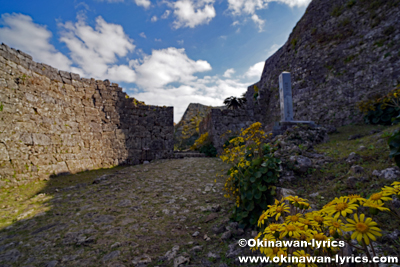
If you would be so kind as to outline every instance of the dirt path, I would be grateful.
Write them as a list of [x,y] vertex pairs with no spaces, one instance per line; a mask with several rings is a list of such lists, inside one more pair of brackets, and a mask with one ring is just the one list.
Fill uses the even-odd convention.
[[[48,194],[37,194],[30,199],[43,198],[40,207],[36,206],[31,215],[26,211],[28,219],[21,219],[0,231],[0,266],[177,266],[180,262],[194,266],[233,266],[235,247],[223,239],[229,239],[226,235],[242,235],[233,224],[230,234],[225,234],[228,223],[230,203],[223,197],[222,189],[224,180],[216,177],[216,172],[227,167],[217,158],[187,158],[177,160],[163,160],[148,164],[123,168],[109,172],[89,181],[58,189],[47,189]],[[48,211],[36,214],[42,207],[47,207]],[[67,176],[55,179],[69,179]],[[3,218],[7,208],[2,211]]]

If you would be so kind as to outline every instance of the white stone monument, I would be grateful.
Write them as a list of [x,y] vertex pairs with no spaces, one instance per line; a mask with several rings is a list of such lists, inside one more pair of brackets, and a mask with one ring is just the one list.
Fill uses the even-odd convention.
[[293,105],[292,100],[291,79],[291,74],[288,72],[284,72],[280,74],[279,79],[279,87],[280,99],[281,117],[281,121],[293,121]]
[[281,118],[281,122],[276,122],[273,131],[273,135],[278,135],[283,133],[289,128],[297,124],[306,124],[312,127],[317,126],[311,121],[296,121],[293,119],[294,115],[293,108],[292,92],[291,87],[291,74],[288,72],[282,72],[279,77],[279,86],[280,100]]

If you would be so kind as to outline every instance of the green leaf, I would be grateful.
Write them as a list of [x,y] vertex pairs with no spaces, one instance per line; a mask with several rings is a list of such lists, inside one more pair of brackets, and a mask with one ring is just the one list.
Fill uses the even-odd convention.
[[262,173],[258,171],[258,172],[255,173],[255,176],[256,178],[260,178],[262,175]]
[[263,167],[262,168],[261,167],[259,171],[263,174],[267,173],[268,169]]
[[268,189],[266,185],[259,185],[258,188],[259,191],[263,192],[267,190]]
[[247,211],[252,211],[254,208],[254,202],[253,201],[249,201],[245,206],[245,207]]
[[256,180],[256,177],[255,176],[251,176],[250,179],[250,180],[253,184]]
[[246,192],[246,198],[249,200],[253,199],[253,193],[251,191],[247,191],[249,192]]
[[269,177],[273,175],[274,174],[270,171],[269,170],[267,174]]
[[255,193],[254,198],[256,199],[260,199],[262,195],[262,193],[263,192],[259,191]]

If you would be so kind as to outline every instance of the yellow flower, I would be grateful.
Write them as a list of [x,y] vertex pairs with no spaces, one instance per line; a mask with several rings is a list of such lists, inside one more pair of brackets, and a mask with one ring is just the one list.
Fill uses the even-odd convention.
[[313,220],[311,220],[307,218],[300,218],[300,224],[304,225],[304,229],[307,230],[310,228],[314,227],[317,228],[319,226],[317,222]]
[[346,231],[354,231],[351,236],[352,239],[357,239],[358,243],[359,242],[363,239],[366,245],[369,245],[370,241],[370,239],[374,241],[376,241],[376,236],[382,236],[381,231],[377,226],[377,223],[371,220],[373,219],[367,217],[365,221],[365,215],[363,214],[360,215],[360,218],[358,218],[357,214],[354,214],[354,219],[356,220],[348,219],[346,220],[349,222],[346,226]]
[[383,207],[384,203],[379,203],[373,202],[373,201],[369,199],[370,200],[368,200],[362,205],[368,207],[382,211],[389,211],[391,210],[385,207]]
[[263,212],[265,213],[262,213],[258,220],[258,227],[261,227],[262,224],[264,224],[264,221],[267,217],[268,219],[268,212]]
[[294,223],[299,222],[299,219],[303,216],[299,213],[295,215],[290,215],[286,217],[285,222],[289,224],[290,223]]
[[353,213],[354,212],[352,211],[357,209],[358,205],[354,203],[357,200],[350,200],[348,203],[346,198],[335,198],[335,200],[331,202],[333,204],[324,209],[325,213],[326,212],[331,216],[335,215],[333,217],[337,219],[341,214],[344,218],[345,217],[349,214]]
[[326,225],[329,226],[329,230],[330,230],[334,231],[332,233],[330,232],[332,236],[337,232],[338,233],[341,235],[343,234],[342,229],[344,229],[344,223],[339,219],[331,218],[331,219],[326,221]]
[[388,196],[399,194],[400,196],[400,188],[399,186],[391,187],[386,186],[380,190],[383,190],[381,191],[383,195]]
[[306,214],[306,218],[307,218],[316,222],[319,224],[323,224],[324,220],[324,216],[322,212],[318,211],[313,211],[315,212],[311,212]]
[[349,199],[350,201],[353,200],[357,200],[359,204],[361,204],[365,202],[366,200],[366,199],[357,194],[351,194],[346,197],[343,197]]
[[299,227],[295,224],[290,224],[282,223],[280,231],[281,231],[280,236],[281,239],[286,236],[297,238],[301,237],[300,236],[300,231]]
[[280,257],[277,255],[286,255],[286,249],[288,248],[271,247],[273,248],[265,248],[264,253],[266,256],[272,258],[277,256]]
[[281,228],[281,224],[272,223],[270,224],[265,228],[264,232],[265,234],[269,234],[273,235],[277,232],[279,232]]
[[281,215],[282,217],[284,213],[289,213],[289,207],[285,205],[287,204],[282,203],[282,204],[272,206],[270,209],[270,215],[272,218],[275,214],[276,215],[275,220],[277,221]]
[[299,206],[300,209],[304,209],[305,210],[310,209],[310,204],[306,202],[300,201],[302,202],[298,202]]
[[308,200],[306,199],[304,199],[297,196],[290,196],[292,195],[285,197],[285,200],[288,200],[290,204],[294,204],[293,205],[296,203],[299,204],[300,202],[304,202]]
[[[317,265],[313,263],[310,263],[308,259],[312,256],[311,255],[306,253],[304,250],[299,250],[301,251],[296,251],[292,254],[296,257],[306,259],[304,260],[305,262],[303,263],[297,263],[299,264],[296,266],[301,267],[317,267]],[[303,261],[302,259],[301,262],[303,262]],[[299,261],[300,262],[300,259],[299,260]]]
[[300,232],[300,237],[299,235],[298,240],[310,242],[313,238],[313,235],[311,231],[309,230],[304,231]]
[[375,203],[379,204],[383,203],[383,201],[393,200],[392,199],[392,198],[385,196],[384,193],[380,192],[378,193],[376,193],[372,194],[368,200],[369,200]]
[[317,241],[324,241],[328,240],[328,237],[323,233],[317,232],[319,231],[314,231],[313,236],[313,238]]

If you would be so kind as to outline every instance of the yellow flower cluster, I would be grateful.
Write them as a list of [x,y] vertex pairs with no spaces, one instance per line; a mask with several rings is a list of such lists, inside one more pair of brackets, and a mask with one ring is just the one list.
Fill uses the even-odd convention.
[[[376,237],[381,236],[381,230],[373,220],[373,216],[380,211],[390,211],[389,208],[383,207],[387,201],[393,200],[390,196],[395,195],[400,195],[400,182],[394,182],[391,187],[385,186],[380,192],[373,194],[367,199],[357,195],[342,196],[333,200],[324,206],[321,210],[308,212],[310,206],[306,199],[303,199],[297,196],[290,196],[275,201],[274,205],[269,205],[267,210],[259,217],[258,226],[262,229],[255,238],[264,241],[286,241],[304,241],[308,244],[311,240],[318,241],[328,241],[325,247],[309,246],[304,250],[300,250],[295,247],[275,247],[271,246],[257,247],[253,247],[267,256],[272,257],[289,254],[297,257],[314,256],[333,256],[339,252],[340,247],[332,246],[332,241],[347,243],[351,244],[351,239],[355,239],[359,243],[355,247],[359,249],[364,250],[368,257],[376,256],[371,240],[376,242]],[[359,207],[369,207],[371,217],[367,217],[365,214],[360,212]],[[299,263],[299,266],[317,266],[312,264],[300,265],[305,263]],[[367,250],[369,246],[372,250]],[[351,234],[345,234],[346,231]]]
[[[228,178],[227,178],[224,189],[227,192],[224,196],[235,201],[237,206],[239,207],[240,201],[240,188],[237,187],[237,182],[243,175],[240,170],[251,165],[251,160],[262,155],[261,148],[261,144],[269,137],[262,129],[262,125],[260,122],[256,122],[244,130],[242,129],[238,137],[231,139],[228,146],[224,150],[220,158],[225,162],[233,165]],[[253,153],[249,154],[250,150]]]
[[398,86],[387,94],[379,98],[365,100],[358,103],[357,105],[360,111],[366,114],[369,111],[373,111],[377,108],[375,106],[378,104],[382,104],[380,109],[384,109],[387,107],[400,107],[399,96],[400,98],[400,85],[398,85]]
[[209,142],[209,135],[207,131],[206,133],[202,134],[195,142],[193,146],[190,147],[190,150],[194,150],[198,149],[204,145]]

